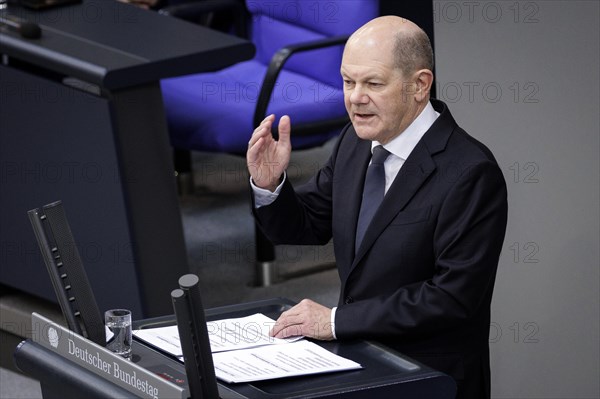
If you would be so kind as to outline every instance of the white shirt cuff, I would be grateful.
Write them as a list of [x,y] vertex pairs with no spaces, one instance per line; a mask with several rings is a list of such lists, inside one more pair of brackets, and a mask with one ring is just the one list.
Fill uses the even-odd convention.
[[270,190],[261,188],[256,186],[250,177],[250,184],[254,193],[255,205],[257,209],[263,206],[267,206],[274,202],[277,198],[279,194],[286,179],[286,172],[284,172],[282,181],[277,187],[275,191],[271,192]]
[[337,340],[337,337],[335,331],[335,316],[337,309],[337,307],[333,307],[331,311],[331,329],[334,341],[335,340]]

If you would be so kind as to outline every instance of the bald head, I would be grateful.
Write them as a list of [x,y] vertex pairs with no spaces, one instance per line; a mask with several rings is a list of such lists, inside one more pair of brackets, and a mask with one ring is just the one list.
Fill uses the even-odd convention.
[[397,16],[382,16],[368,22],[351,35],[346,45],[350,49],[358,51],[362,48],[377,48],[381,51],[392,55],[394,65],[403,72],[404,76],[408,76],[418,70],[423,69],[433,70],[433,53],[430,41],[426,33],[417,25],[411,21]]

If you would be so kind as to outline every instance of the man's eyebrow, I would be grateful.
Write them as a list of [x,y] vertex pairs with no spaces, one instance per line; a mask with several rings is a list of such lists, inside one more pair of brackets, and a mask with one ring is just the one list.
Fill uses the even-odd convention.
[[348,79],[354,80],[354,78],[350,76],[351,75],[347,72],[343,70],[340,70],[341,77],[345,79],[347,78]]
[[342,70],[340,72],[342,76],[342,77],[346,77],[353,80],[367,81],[374,80],[381,80],[383,79],[379,74],[375,73],[368,74],[363,76],[359,76],[358,78],[350,76],[349,74]]

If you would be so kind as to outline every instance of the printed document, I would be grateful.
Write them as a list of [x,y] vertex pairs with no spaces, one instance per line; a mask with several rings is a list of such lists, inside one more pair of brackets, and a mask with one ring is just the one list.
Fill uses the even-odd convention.
[[323,373],[356,369],[360,369],[361,365],[355,362],[337,355],[312,342],[304,340],[284,345],[278,345],[235,351],[222,352],[212,354],[217,378],[229,383],[238,383],[312,374]]
[[[274,338],[269,335],[270,330],[276,322],[263,314],[258,313],[247,317],[227,319],[207,322],[207,327],[212,353],[216,352],[245,349],[259,346],[284,344],[302,339],[302,337],[293,337],[285,339]],[[166,352],[178,357],[183,357],[177,325],[165,327],[137,330],[133,334],[138,338]]]
[[[303,339],[303,337],[293,337],[285,339],[278,339],[270,336],[269,331],[276,322],[263,314],[258,313],[251,316],[207,322],[207,329],[217,378],[229,383],[236,383],[329,372],[357,369],[361,368],[360,364],[336,355],[316,344]],[[133,333],[137,338],[183,360],[183,354],[176,325],[165,327],[137,330]]]

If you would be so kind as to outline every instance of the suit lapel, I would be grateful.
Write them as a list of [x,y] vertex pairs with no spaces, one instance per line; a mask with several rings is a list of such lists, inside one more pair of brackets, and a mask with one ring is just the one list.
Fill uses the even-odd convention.
[[340,201],[337,202],[339,211],[336,223],[340,223],[344,226],[342,230],[344,233],[342,237],[337,237],[339,248],[343,249],[345,261],[338,259],[338,264],[341,278],[343,282],[350,271],[350,266],[355,254],[354,242],[357,223],[366,171],[371,157],[371,141],[360,140],[356,136],[357,144],[352,145],[352,151],[347,152],[348,156],[344,156],[344,162],[336,162],[336,169],[340,168],[341,172],[337,174],[341,180],[337,183],[340,188]]
[[404,164],[396,177],[367,230],[353,263],[353,268],[388,225],[407,204],[417,191],[432,173],[436,167],[432,159],[425,146],[420,143],[412,152]]

